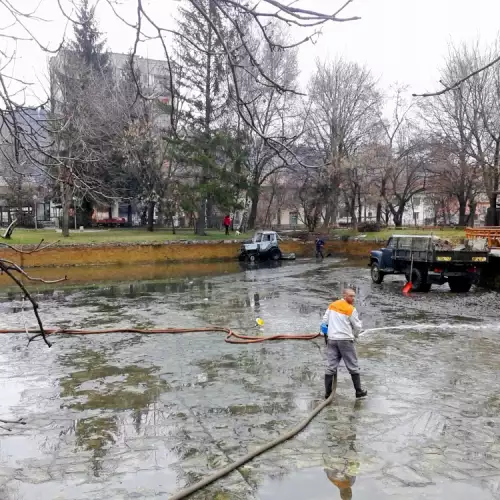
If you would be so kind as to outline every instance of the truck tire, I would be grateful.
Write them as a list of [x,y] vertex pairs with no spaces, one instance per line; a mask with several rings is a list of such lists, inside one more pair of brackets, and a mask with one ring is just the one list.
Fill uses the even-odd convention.
[[461,278],[449,278],[448,282],[451,292],[456,293],[466,293],[470,291],[472,285],[469,281],[469,280]]
[[246,260],[249,262],[253,262],[251,263],[255,262],[256,258],[256,255],[254,254],[246,254]]
[[379,266],[377,262],[373,262],[371,268],[371,276],[373,283],[377,284],[381,284],[383,281],[384,277],[384,273],[381,271]]
[[271,250],[270,255],[270,259],[274,261],[277,261],[281,259],[281,251],[277,248],[275,248]]
[[[427,282],[427,278],[426,274],[421,270],[417,268],[414,268],[412,274],[412,291],[417,292],[421,292],[428,293],[431,287]],[[407,282],[409,277],[407,274],[406,276]]]

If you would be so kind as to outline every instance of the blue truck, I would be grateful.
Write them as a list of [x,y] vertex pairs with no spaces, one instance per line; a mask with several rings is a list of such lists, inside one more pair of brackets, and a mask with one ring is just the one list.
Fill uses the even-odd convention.
[[469,291],[472,285],[478,282],[481,270],[488,262],[489,252],[485,245],[481,248],[474,246],[469,242],[456,247],[433,235],[409,235],[399,234],[390,237],[385,247],[380,249],[371,251],[369,263],[372,281],[377,284],[382,283],[386,275],[405,275],[407,282],[411,279],[413,291],[428,292],[433,284],[441,285],[447,282],[451,291],[457,293],[464,293]]

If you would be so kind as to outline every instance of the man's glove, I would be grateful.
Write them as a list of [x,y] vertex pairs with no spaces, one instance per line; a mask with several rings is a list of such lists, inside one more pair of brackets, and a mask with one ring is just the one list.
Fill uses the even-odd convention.
[[328,339],[328,326],[326,323],[322,323],[320,329],[320,334],[322,334],[324,336],[325,340],[325,345],[327,345]]

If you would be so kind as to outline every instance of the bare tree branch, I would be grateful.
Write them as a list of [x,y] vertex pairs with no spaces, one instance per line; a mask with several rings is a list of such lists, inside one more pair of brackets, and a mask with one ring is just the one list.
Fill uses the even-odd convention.
[[451,84],[446,84],[441,79],[440,83],[445,87],[442,90],[435,92],[419,94],[412,94],[413,97],[434,97],[442,95],[461,86],[464,83],[475,76],[490,68],[500,62],[500,55],[486,64],[471,72],[464,77]]

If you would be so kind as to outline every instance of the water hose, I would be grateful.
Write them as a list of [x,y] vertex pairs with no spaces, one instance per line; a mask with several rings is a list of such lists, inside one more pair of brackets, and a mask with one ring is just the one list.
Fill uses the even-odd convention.
[[[288,334],[282,334],[258,337],[239,334],[226,327],[209,327],[207,328],[176,328],[156,329],[122,328],[91,330],[69,329],[45,329],[45,335],[65,334],[74,335],[86,335],[116,333],[161,334],[177,334],[207,332],[226,332],[225,342],[235,344],[244,344],[278,340],[311,340],[321,335],[317,333],[304,335]],[[232,463],[208,476],[204,479],[174,494],[168,500],[179,500],[187,497],[225,476],[267,451],[294,437],[299,433],[327,406],[332,402],[336,394],[337,382],[336,374],[333,381],[332,393],[330,397],[318,404],[307,417],[295,426],[273,440],[261,446]],[[1,329],[0,334],[17,333],[41,334],[39,332],[19,329]]]
[[202,480],[174,494],[168,500],[178,500],[189,497],[189,496],[230,473],[267,451],[292,438],[302,431],[322,410],[332,402],[336,394],[337,380],[337,375],[335,375],[333,383],[333,388],[331,396],[327,399],[321,402],[307,417],[294,427],[290,429],[275,439],[259,447],[255,450],[245,455],[222,469],[219,470]]
[[[288,340],[312,340],[319,336],[319,333],[307,334],[302,335],[294,334],[280,334],[268,336],[243,335],[233,331],[226,327],[222,327],[212,326],[214,327],[192,328],[173,328],[151,329],[135,328],[129,327],[106,329],[87,330],[83,329],[67,329],[63,328],[57,329],[44,329],[46,335],[91,335],[117,333],[132,333],[148,335],[153,334],[176,334],[199,333],[213,333],[222,332],[227,334],[224,340],[226,343],[237,344],[243,344],[258,343],[267,341]],[[18,329],[0,329],[0,334],[21,333],[34,334],[34,338],[41,335],[40,330]]]

